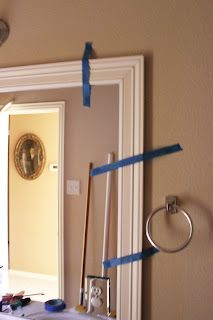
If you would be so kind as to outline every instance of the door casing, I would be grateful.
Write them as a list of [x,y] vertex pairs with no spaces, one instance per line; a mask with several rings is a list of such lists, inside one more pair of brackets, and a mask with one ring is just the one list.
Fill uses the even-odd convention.
[[[143,153],[144,143],[144,59],[142,55],[125,57],[101,59],[94,59],[90,60],[90,81],[91,85],[118,85],[119,89],[119,159]],[[118,218],[117,241],[117,257],[138,252],[142,250],[143,233],[143,196],[144,192],[143,177],[143,162],[118,169]],[[0,92],[10,92],[60,88],[82,87],[82,61],[75,61],[73,62],[64,62],[7,68],[0,69]],[[122,265],[117,267],[117,319],[136,320],[141,320],[142,282],[142,262],[138,261],[131,264]]]

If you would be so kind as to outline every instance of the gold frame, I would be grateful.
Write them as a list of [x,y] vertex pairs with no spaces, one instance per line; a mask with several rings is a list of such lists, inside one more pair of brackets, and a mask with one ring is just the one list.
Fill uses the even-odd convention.
[[20,176],[25,179],[30,180],[34,180],[40,176],[44,168],[46,160],[45,153],[45,149],[43,144],[40,138],[34,134],[25,134],[20,137],[16,145],[15,150],[15,156],[14,158],[15,162],[15,166]]

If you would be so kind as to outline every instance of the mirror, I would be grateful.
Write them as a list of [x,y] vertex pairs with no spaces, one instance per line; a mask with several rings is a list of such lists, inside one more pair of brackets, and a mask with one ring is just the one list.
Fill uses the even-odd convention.
[[[50,90],[19,92],[15,93],[16,101],[12,106],[17,110],[17,104],[22,103],[22,114],[28,105],[32,105],[33,101],[56,101],[65,100],[65,160],[64,219],[65,257],[67,261],[64,268],[65,278],[65,295],[66,303],[72,306],[78,304],[80,269],[80,259],[82,248],[82,237],[85,207],[85,193],[88,162],[92,160],[96,164],[101,164],[107,161],[107,152],[111,150],[116,151],[116,160],[118,155],[118,85],[93,86],[92,97],[92,106],[90,110],[81,106],[81,88],[70,88]],[[47,211],[54,217],[52,201],[57,207],[57,198],[53,197],[49,199],[48,195],[43,199],[45,193],[52,188],[53,183],[45,188],[48,179],[52,179],[57,176],[57,172],[49,170],[49,164],[55,157],[50,156],[50,143],[57,144],[52,129],[50,134],[50,120],[43,121],[44,114],[40,114],[35,113],[26,115],[20,114],[10,116],[10,151],[12,163],[14,159],[14,151],[18,138],[27,131],[36,133],[42,140],[45,147],[46,157],[46,165],[41,175],[35,180],[26,180],[21,178],[15,168],[10,168],[11,181],[9,189],[13,188],[9,193],[11,202],[9,210],[13,209],[14,214],[23,216],[26,206],[26,201],[34,194],[32,201],[33,205],[27,207],[27,216],[24,220],[25,234],[31,228],[25,223],[32,214],[31,208],[39,207],[35,221],[40,217],[41,221],[46,220]],[[87,251],[86,267],[85,274],[101,274],[102,237],[104,210],[104,201],[107,176],[103,175],[92,180]],[[116,256],[116,222],[117,210],[115,209],[111,218],[110,247],[110,256]],[[67,195],[66,180],[75,179],[80,180],[80,195]],[[19,250],[12,251],[10,255],[27,256],[32,263],[32,258],[27,250],[25,242],[21,244],[17,233],[15,234],[16,247],[22,247],[25,253],[18,254]],[[112,276],[112,273],[116,273],[116,269],[112,269],[108,273],[111,279],[111,304],[115,306],[116,284],[116,274]],[[113,172],[113,196],[112,207],[117,206],[117,183],[114,178],[117,173]],[[34,264],[30,268],[30,272],[37,273],[45,273],[41,270],[35,269],[36,264],[34,259]],[[14,196],[19,197],[18,202],[21,198],[24,193],[26,198],[22,200],[23,207],[20,202],[13,203]],[[35,239],[37,243],[41,238],[41,230],[37,230]],[[45,254],[44,258],[37,258],[41,261],[45,261],[45,266],[50,260]],[[50,238],[45,234],[43,240],[46,246]],[[45,229],[48,233],[52,228],[49,221]],[[33,258],[38,255],[38,250],[33,249]],[[16,268],[23,270],[24,265],[19,264]],[[23,285],[16,289],[24,288],[28,293],[27,287]],[[100,134],[105,137],[104,141],[98,138]],[[49,205],[44,211],[44,206],[49,201]],[[18,192],[14,185],[16,181],[18,185]],[[95,250],[91,249],[95,241]],[[74,253],[75,259],[72,258],[71,252]],[[43,127],[49,129],[41,131]],[[24,187],[20,191],[20,184]],[[39,189],[36,193],[36,184]],[[38,288],[35,292],[42,291]],[[47,293],[42,298],[46,299]],[[42,283],[46,283],[44,277]],[[56,295],[52,291],[52,297]],[[33,104],[35,109],[37,103]],[[46,134],[50,136],[49,141]],[[54,244],[49,243],[52,248]],[[28,269],[24,269],[29,271],[29,261]]]
[[[138,154],[143,152],[143,56],[134,56],[132,57],[101,59],[95,59],[90,61],[91,73],[91,82],[92,86],[106,85],[113,84],[118,85],[119,91],[119,119],[118,158],[121,159],[134,154]],[[118,212],[117,243],[117,256],[121,256],[142,250],[142,219],[143,197],[143,164],[141,163],[136,165],[127,167],[118,171]],[[80,87],[82,78],[81,61],[77,62],[66,62],[43,65],[9,68],[0,73],[0,92],[11,92],[63,88]],[[141,261],[136,263],[118,267],[117,270],[117,304],[116,306],[118,319],[133,319],[137,320],[141,319],[142,269]],[[61,264],[62,266],[65,258],[65,264],[69,263],[72,253],[69,254],[61,245]],[[3,252],[6,241],[1,241],[0,248]],[[0,114],[2,119],[8,109],[4,108]],[[0,172],[1,179],[5,180],[5,172]],[[70,284],[66,277],[67,291]],[[6,150],[6,146],[2,146],[1,150]],[[7,206],[6,201],[3,205]],[[1,215],[2,220],[4,223],[4,219]]]
[[32,179],[36,179],[42,172],[44,168],[45,162],[45,149],[43,144],[40,138],[33,134],[24,134],[24,135],[20,137],[16,145],[14,159],[15,157],[15,165],[17,170],[21,177],[31,180]]

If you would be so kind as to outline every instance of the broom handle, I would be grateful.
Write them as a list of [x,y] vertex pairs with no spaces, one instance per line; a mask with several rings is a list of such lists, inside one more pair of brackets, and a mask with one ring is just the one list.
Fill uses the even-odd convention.
[[[110,171],[108,172],[107,173],[106,189],[105,204],[105,208],[104,227],[103,245],[103,249],[102,262],[108,259],[109,238],[110,215],[111,195],[111,184],[112,172]],[[108,164],[112,163],[113,161],[114,154],[111,152],[112,153],[108,153]],[[107,277],[107,272],[102,263],[102,277]]]
[[86,204],[85,215],[84,227],[83,240],[82,261],[81,259],[81,278],[80,289],[79,304],[82,305],[83,305],[83,300],[84,286],[85,268],[85,261],[86,255],[87,241],[88,225],[89,211],[90,197],[91,183],[91,179],[90,172],[92,168],[92,163],[89,163],[88,181],[87,190]]

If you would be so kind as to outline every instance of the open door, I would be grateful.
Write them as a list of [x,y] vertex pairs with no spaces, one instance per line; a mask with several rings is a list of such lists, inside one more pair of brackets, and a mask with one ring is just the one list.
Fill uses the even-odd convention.
[[[56,153],[58,157],[54,156],[57,161],[57,172],[53,175],[48,161],[46,164],[46,175],[50,176],[51,182],[56,180],[57,186],[54,190],[54,197],[57,198],[55,223],[54,226],[54,239],[56,258],[54,253],[53,258],[56,264],[54,267],[54,275],[52,270],[44,270],[40,271],[41,264],[37,266],[37,271],[32,271],[27,264],[27,269],[21,269],[19,265],[14,265],[13,275],[19,276],[19,280],[14,279],[19,286],[21,276],[30,277],[37,276],[39,281],[39,286],[44,285],[44,291],[41,287],[41,291],[45,293],[44,299],[47,300],[46,286],[44,281],[48,281],[49,287],[54,285],[54,291],[57,290],[56,296],[60,298],[64,298],[64,268],[63,264],[64,260],[63,229],[63,188],[64,176],[63,172],[64,164],[63,160],[64,132],[64,112],[65,104],[63,101],[58,102],[22,104],[14,104],[7,110],[0,111],[0,144],[1,148],[0,157],[0,179],[1,183],[0,202],[0,266],[4,266],[0,270],[0,294],[7,292],[14,292],[15,288],[10,291],[12,286],[11,277],[11,265],[9,247],[8,243],[11,235],[9,228],[8,214],[11,209],[9,205],[9,185],[12,186],[12,183],[9,183],[9,140],[9,125],[12,124],[12,117],[16,116],[20,117],[25,116],[37,117],[37,122],[41,118],[45,121],[50,114],[54,126],[58,141],[56,151],[46,147],[46,151],[48,150],[49,157]],[[33,289],[37,292],[36,287],[37,283],[35,283],[36,277],[31,283],[28,281],[25,283],[27,291]],[[13,233],[13,252],[14,250],[14,240],[18,233]],[[55,289],[55,282],[52,285],[52,280],[57,282],[57,288]],[[27,288],[29,282],[30,289]],[[17,193],[14,190],[13,195]],[[50,161],[48,157],[45,159]],[[28,258],[28,262],[32,260]]]
[[0,266],[3,266],[0,270],[0,293],[5,291],[7,287],[8,275],[7,277],[8,271],[8,220],[6,212],[8,212],[8,143],[9,121],[9,115],[5,113],[0,113],[0,137],[1,135],[0,144],[0,164],[1,162],[0,171],[0,179],[1,183],[0,194],[0,249]]

